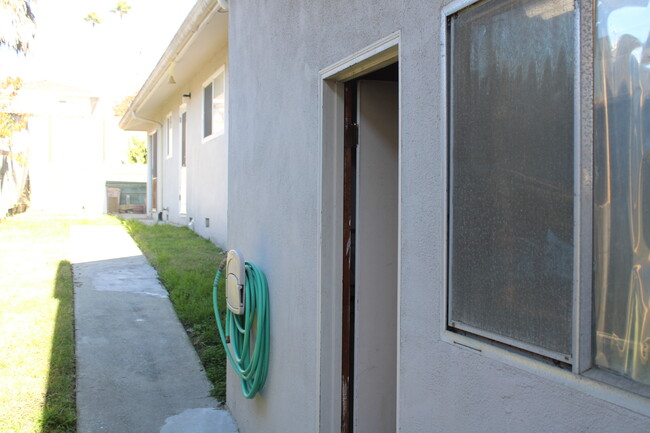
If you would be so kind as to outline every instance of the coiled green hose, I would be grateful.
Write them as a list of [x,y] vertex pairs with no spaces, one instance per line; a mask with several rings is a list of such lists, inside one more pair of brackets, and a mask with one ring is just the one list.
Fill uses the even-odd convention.
[[[222,343],[226,351],[229,361],[240,378],[243,395],[248,399],[252,399],[264,386],[268,371],[269,349],[269,310],[267,281],[263,273],[253,263],[245,262],[245,312],[242,316],[234,314],[226,307],[225,332],[220,319],[217,297],[217,289],[226,262],[224,258],[215,277],[213,288],[213,305],[217,324]],[[256,325],[254,336],[254,346],[251,353],[252,328]],[[232,348],[232,353],[228,344],[229,342]]]

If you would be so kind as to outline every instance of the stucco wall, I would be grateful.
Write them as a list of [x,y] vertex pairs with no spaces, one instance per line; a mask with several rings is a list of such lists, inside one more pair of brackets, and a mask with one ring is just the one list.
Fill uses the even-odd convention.
[[[225,65],[227,72],[228,66],[227,49],[221,48],[205,65],[192,81],[193,104],[188,108],[188,143],[192,143],[194,147],[188,150],[188,166],[192,164],[193,169],[188,171],[188,217],[194,218],[195,222],[194,230],[221,246],[225,246],[227,242],[228,180],[228,131],[227,122],[224,134],[205,142],[202,141],[202,109],[201,105],[203,90],[203,85],[220,67]],[[228,110],[228,75],[226,71],[226,110]],[[205,227],[205,217],[210,218],[210,228]]]
[[[189,82],[175,84],[177,91],[159,110],[157,119],[163,126],[159,133],[159,178],[160,180],[158,213],[164,208],[170,209],[164,215],[172,223],[184,225],[193,219],[193,229],[202,236],[221,246],[225,246],[227,238],[228,150],[228,129],[221,135],[206,141],[202,140],[202,119],[203,85],[221,66],[227,65],[227,47],[215,48],[214,55],[199,69]],[[193,96],[186,102],[187,124],[187,214],[181,214],[179,198],[180,184],[180,157],[181,153],[179,109],[183,101],[182,95],[189,93]],[[169,159],[166,153],[166,116],[171,113],[174,141],[172,155]],[[205,222],[206,218],[211,219],[208,228]]]
[[242,433],[319,432],[321,387],[320,382],[321,359],[319,333],[320,265],[319,261],[320,123],[319,71],[396,31],[400,31],[400,236],[398,394],[398,430],[406,432],[473,432],[563,431],[634,432],[647,431],[650,402],[529,358],[497,349],[478,352],[444,341],[441,318],[445,271],[445,159],[441,131],[444,118],[441,101],[440,2],[378,1],[349,2],[345,1],[317,2],[280,1],[263,4],[249,0],[231,1],[229,38],[230,48],[230,120],[228,248],[237,248],[264,270],[269,282],[271,313],[271,341],[270,368],[265,390],[252,401],[243,399],[237,378],[230,370],[228,378],[228,403]]

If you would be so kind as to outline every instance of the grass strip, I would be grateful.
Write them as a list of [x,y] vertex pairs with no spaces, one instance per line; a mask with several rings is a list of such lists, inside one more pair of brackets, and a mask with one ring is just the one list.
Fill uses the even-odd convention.
[[[212,306],[212,289],[214,277],[220,262],[224,256],[224,252],[208,240],[201,237],[189,229],[166,224],[146,225],[136,220],[124,220],[123,224],[158,273],[161,282],[169,292],[172,303],[181,322],[184,326],[197,352],[209,379],[213,385],[212,396],[224,403],[226,396],[226,355],[219,339]],[[224,292],[220,289],[220,305],[225,305]]]
[[0,221],[0,243],[3,252],[0,273],[0,361],[0,432],[75,433],[76,429],[73,288],[71,267],[68,256],[71,225],[81,224],[120,224],[117,219],[110,217],[89,218],[26,213]]

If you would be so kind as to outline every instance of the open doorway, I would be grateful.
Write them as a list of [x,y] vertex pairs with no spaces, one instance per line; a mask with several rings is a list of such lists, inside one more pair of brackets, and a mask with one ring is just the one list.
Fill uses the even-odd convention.
[[397,350],[398,254],[399,117],[398,62],[344,82],[344,120],[342,244],[341,363],[341,433],[386,433],[395,431],[396,417]]

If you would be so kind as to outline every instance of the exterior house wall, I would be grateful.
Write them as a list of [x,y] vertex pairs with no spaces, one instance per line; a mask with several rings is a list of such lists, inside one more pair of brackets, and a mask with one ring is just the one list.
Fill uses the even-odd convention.
[[254,400],[244,400],[236,374],[228,372],[228,404],[242,432],[341,431],[336,425],[336,409],[323,400],[328,388],[337,386],[320,377],[330,354],[322,353],[324,333],[338,315],[321,316],[329,287],[321,287],[321,245],[338,241],[320,232],[322,190],[338,186],[322,184],[321,136],[323,132],[319,71],[392,34],[399,31],[400,107],[398,373],[397,431],[413,432],[472,432],[563,431],[636,432],[648,430],[650,403],[644,398],[497,347],[478,351],[452,343],[443,329],[446,249],[446,146],[442,133],[445,116],[442,98],[441,11],[447,2],[370,1],[358,2],[305,2],[279,1],[260,10],[259,1],[239,0],[230,3],[229,21],[230,65],[230,143],[229,160],[228,247],[238,249],[265,272],[269,284],[271,316],[270,368],[265,388]]
[[29,129],[37,134],[33,138],[32,157],[30,172],[32,191],[31,203],[33,209],[67,213],[84,211],[92,213],[102,213],[106,208],[105,180],[103,174],[102,136],[103,122],[99,117],[84,115],[78,116],[38,115],[29,120]]
[[29,205],[31,209],[67,213],[101,213],[107,211],[106,181],[145,181],[145,168],[141,165],[123,164],[127,158],[127,146],[129,137],[137,134],[124,132],[118,128],[116,119],[113,115],[110,102],[78,89],[55,83],[44,81],[25,84],[13,104],[16,111],[30,113],[27,129],[14,137],[16,143],[27,151],[31,192]]
[[[202,137],[202,105],[203,85],[220,67],[225,66],[226,72],[226,110],[228,110],[228,53],[227,47],[219,50],[197,73],[192,80],[191,88],[192,98],[196,103],[188,107],[188,143],[192,143],[188,149],[188,197],[188,217],[194,218],[194,230],[202,236],[208,238],[222,247],[227,244],[228,166],[228,153],[229,133],[226,120],[226,128],[223,134],[204,141]],[[205,218],[210,218],[210,226],[206,227]]]
[[[156,115],[150,119],[163,125],[157,127],[158,135],[158,204],[155,214],[162,212],[163,220],[176,224],[185,225],[193,221],[190,227],[202,236],[222,246],[226,244],[226,225],[228,172],[227,168],[228,152],[228,132],[227,127],[224,133],[207,140],[202,138],[203,104],[203,84],[222,66],[227,67],[227,47],[215,48],[213,56],[197,69],[189,81],[173,84],[176,88],[171,96],[156,108]],[[179,196],[181,185],[181,127],[180,122],[181,104],[186,112],[187,144],[186,154],[187,178],[187,213],[181,213]],[[171,114],[172,126],[172,147],[171,156],[167,156],[167,128],[166,119]],[[191,98],[183,98],[183,94],[191,94]],[[206,218],[210,219],[209,226],[206,226]],[[161,86],[170,86],[163,82]]]

